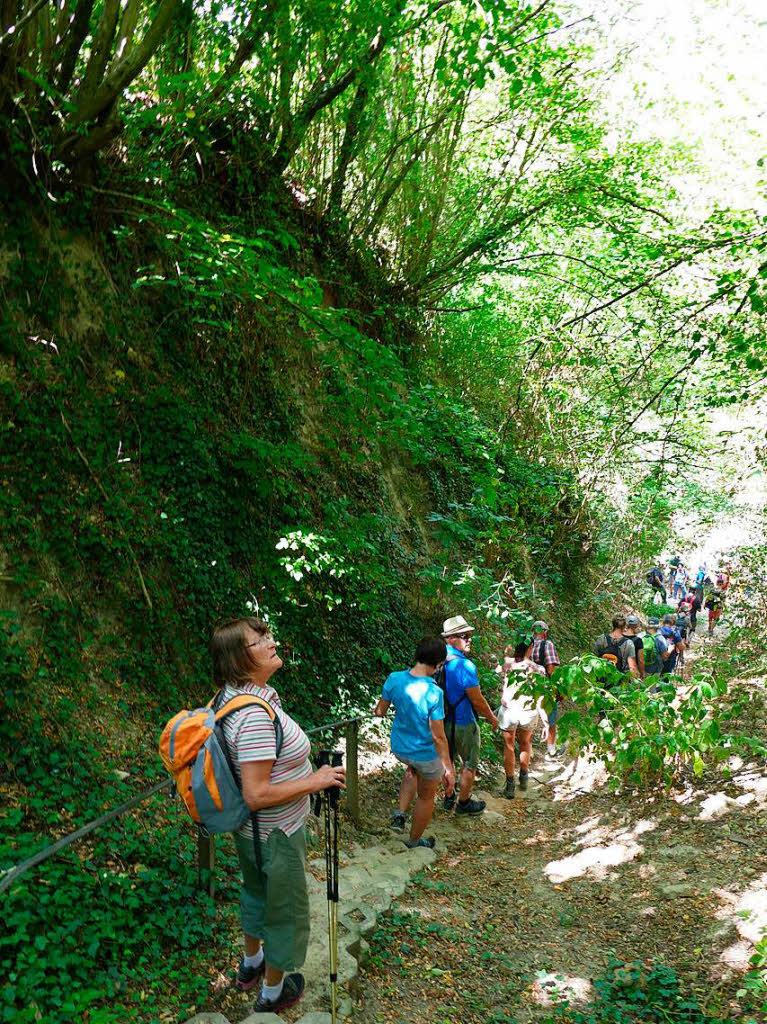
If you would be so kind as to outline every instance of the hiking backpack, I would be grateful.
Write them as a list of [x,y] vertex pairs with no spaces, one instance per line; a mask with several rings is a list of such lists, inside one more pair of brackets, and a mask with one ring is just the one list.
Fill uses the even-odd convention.
[[619,644],[613,637],[608,634],[604,634],[600,639],[606,643],[606,648],[600,656],[604,660],[622,673],[628,672],[628,659],[625,653],[625,643]]
[[456,735],[456,710],[463,701],[468,699],[465,693],[455,706],[448,700],[447,685],[447,661],[437,669],[432,678],[443,694],[444,704],[444,725],[447,738],[450,757],[452,761],[455,755]]
[[223,702],[223,689],[204,707],[181,711],[168,722],[160,736],[159,753],[164,765],[173,777],[177,791],[190,815],[200,828],[210,833],[237,831],[249,818],[253,822],[256,853],[260,862],[257,815],[249,809],[242,795],[223,728],[223,721],[231,714],[248,707],[262,707],[274,725],[277,758],[282,747],[282,727],[274,709],[266,700],[253,694],[242,694]]
[[551,642],[548,636],[544,639],[534,639],[531,644],[529,656],[530,660],[544,668],[548,672],[547,666],[545,660],[545,646],[547,642]]
[[655,567],[646,574],[646,580],[648,584],[653,585],[657,583],[662,583],[662,573],[659,568]]
[[641,638],[643,646],[645,670],[650,666],[660,662],[661,656],[658,651],[654,634],[648,633],[644,633]]

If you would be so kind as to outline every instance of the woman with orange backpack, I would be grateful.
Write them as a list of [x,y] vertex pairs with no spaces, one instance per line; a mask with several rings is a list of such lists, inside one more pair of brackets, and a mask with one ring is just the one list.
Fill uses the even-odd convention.
[[283,664],[267,624],[252,617],[231,621],[215,630],[210,644],[214,682],[220,693],[213,708],[224,708],[227,702],[246,694],[259,698],[262,703],[243,707],[221,719],[231,766],[251,815],[234,835],[243,876],[241,907],[245,950],[236,975],[236,986],[245,992],[264,980],[254,1009],[255,1013],[275,1013],[296,1002],[303,995],[304,979],[300,973],[288,973],[303,965],[309,937],[309,907],[305,871],[305,822],[310,810],[309,795],[334,787],[343,787],[345,772],[342,766],[324,765],[314,772],[310,760],[310,742],[297,723],[282,708],[280,697],[268,681]]

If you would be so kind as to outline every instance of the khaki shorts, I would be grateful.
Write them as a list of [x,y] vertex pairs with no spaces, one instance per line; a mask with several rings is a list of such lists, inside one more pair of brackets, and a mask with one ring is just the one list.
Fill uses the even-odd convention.
[[402,763],[413,769],[419,777],[427,781],[436,781],[441,780],[444,774],[444,768],[440,758],[436,758],[424,761],[415,760],[407,758],[395,753],[395,757]]
[[305,869],[305,833],[303,826],[290,836],[275,828],[262,844],[262,870],[257,869],[253,839],[235,834],[234,838],[243,875],[241,894],[241,909],[243,930],[246,934],[263,940],[265,957],[268,965],[283,971],[290,971],[301,967],[305,960],[309,936],[309,905]]
[[[455,757],[459,759],[466,768],[472,771],[476,770],[479,764],[480,744],[480,731],[478,723],[474,721],[468,725],[455,725]],[[450,732],[447,738],[450,742]]]

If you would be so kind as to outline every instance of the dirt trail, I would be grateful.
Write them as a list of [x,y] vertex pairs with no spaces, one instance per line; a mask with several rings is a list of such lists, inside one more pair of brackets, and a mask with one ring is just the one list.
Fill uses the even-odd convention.
[[[734,1020],[743,1015],[734,998],[754,944],[767,928],[767,766],[731,758],[729,780],[720,768],[691,781],[682,791],[614,795],[606,789],[604,767],[581,759],[552,774],[543,770],[543,749],[536,746],[529,790],[512,801],[498,799],[503,773],[486,775],[478,786],[498,817],[491,826],[438,813],[432,830],[446,854],[419,875],[373,934],[369,959],[363,967],[354,1024],[379,1024],[388,1020],[411,1024],[497,1024],[541,1020],[559,992],[576,1002],[593,996],[591,980],[602,973],[611,959],[661,961],[675,968],[685,989],[711,1012]],[[380,820],[392,802],[396,779],[388,770],[368,780]],[[750,717],[764,728],[765,681],[753,678],[740,684],[748,689]]]

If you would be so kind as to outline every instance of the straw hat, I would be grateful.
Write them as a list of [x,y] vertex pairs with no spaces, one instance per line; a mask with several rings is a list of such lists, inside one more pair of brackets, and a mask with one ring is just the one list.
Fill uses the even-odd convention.
[[443,629],[442,636],[447,637],[473,633],[475,629],[468,624],[463,616],[457,615],[446,619],[443,623]]

